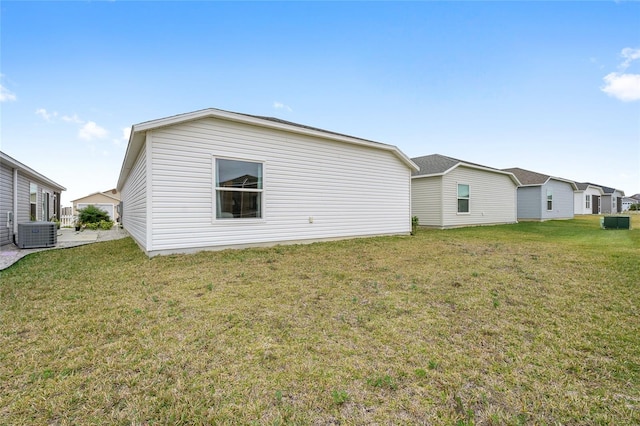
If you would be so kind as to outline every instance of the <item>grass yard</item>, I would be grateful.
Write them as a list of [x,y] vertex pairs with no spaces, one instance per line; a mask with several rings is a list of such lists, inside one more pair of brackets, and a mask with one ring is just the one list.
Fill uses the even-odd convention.
[[640,424],[640,216],[635,215],[631,231],[600,230],[598,217],[582,217],[572,220],[447,230],[420,230],[416,236],[358,239],[336,242],[146,258],[131,239],[36,253],[0,273],[0,425],[122,424],[350,424],[517,425],[524,424],[619,425]]

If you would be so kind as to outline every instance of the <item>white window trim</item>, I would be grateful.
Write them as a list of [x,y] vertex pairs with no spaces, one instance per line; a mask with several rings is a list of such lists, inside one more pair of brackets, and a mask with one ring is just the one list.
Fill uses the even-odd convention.
[[[456,182],[456,209],[457,215],[470,215],[471,213],[471,185],[468,183],[460,182]],[[467,198],[468,202],[468,211],[466,212],[462,212],[458,211],[458,201],[461,199],[466,199],[463,197],[461,198],[459,195],[459,185],[464,185],[468,186],[469,192],[469,194]]]
[[[553,211],[553,206],[554,202],[553,197],[553,190],[549,188],[546,192],[545,205],[546,203],[546,209],[549,213],[549,211]],[[551,202],[551,209],[549,209],[549,201],[552,201]],[[551,196],[551,199],[549,200],[549,196]]]
[[[266,173],[267,165],[266,161],[254,158],[221,156],[212,155],[212,182],[212,224],[221,225],[257,224],[266,222],[266,212],[265,208],[266,204]],[[262,218],[217,218],[217,191],[218,189],[216,185],[216,159],[258,163],[262,165],[262,189],[234,189],[234,191],[247,192],[261,192],[260,208],[262,213]]]
[[[39,199],[38,195],[40,191],[40,188],[38,184],[34,182],[30,181],[29,184],[29,217],[31,221],[38,221],[38,211],[41,210],[41,206],[38,205],[38,199]],[[31,202],[32,186],[35,186],[35,200],[33,203]],[[34,216],[31,215],[31,210],[33,204],[34,208]]]

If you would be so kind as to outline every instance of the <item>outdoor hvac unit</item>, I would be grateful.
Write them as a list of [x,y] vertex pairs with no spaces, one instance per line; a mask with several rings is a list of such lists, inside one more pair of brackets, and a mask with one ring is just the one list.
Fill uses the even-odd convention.
[[29,222],[18,224],[18,247],[22,249],[31,248],[54,247],[57,242],[57,224],[54,222]]

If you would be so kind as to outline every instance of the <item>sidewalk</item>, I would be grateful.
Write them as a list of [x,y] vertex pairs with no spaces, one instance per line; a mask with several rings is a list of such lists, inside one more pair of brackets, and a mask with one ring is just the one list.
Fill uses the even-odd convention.
[[0,247],[0,270],[4,270],[15,263],[20,259],[32,253],[47,250],[74,247],[87,244],[124,238],[128,237],[128,233],[119,227],[115,227],[110,230],[85,230],[77,232],[71,228],[62,228],[57,231],[57,243],[55,247],[27,249],[19,249],[15,244],[10,244]]

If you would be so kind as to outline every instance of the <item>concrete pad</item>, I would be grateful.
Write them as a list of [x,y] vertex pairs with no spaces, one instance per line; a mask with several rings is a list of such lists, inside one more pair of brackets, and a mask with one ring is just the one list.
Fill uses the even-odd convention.
[[32,253],[47,250],[67,248],[98,242],[125,238],[129,236],[126,231],[118,227],[108,230],[85,230],[77,232],[73,229],[68,228],[64,228],[57,231],[57,243],[55,247],[26,249],[19,249],[15,244],[10,244],[0,247],[0,271],[7,268],[15,263],[22,258]]

